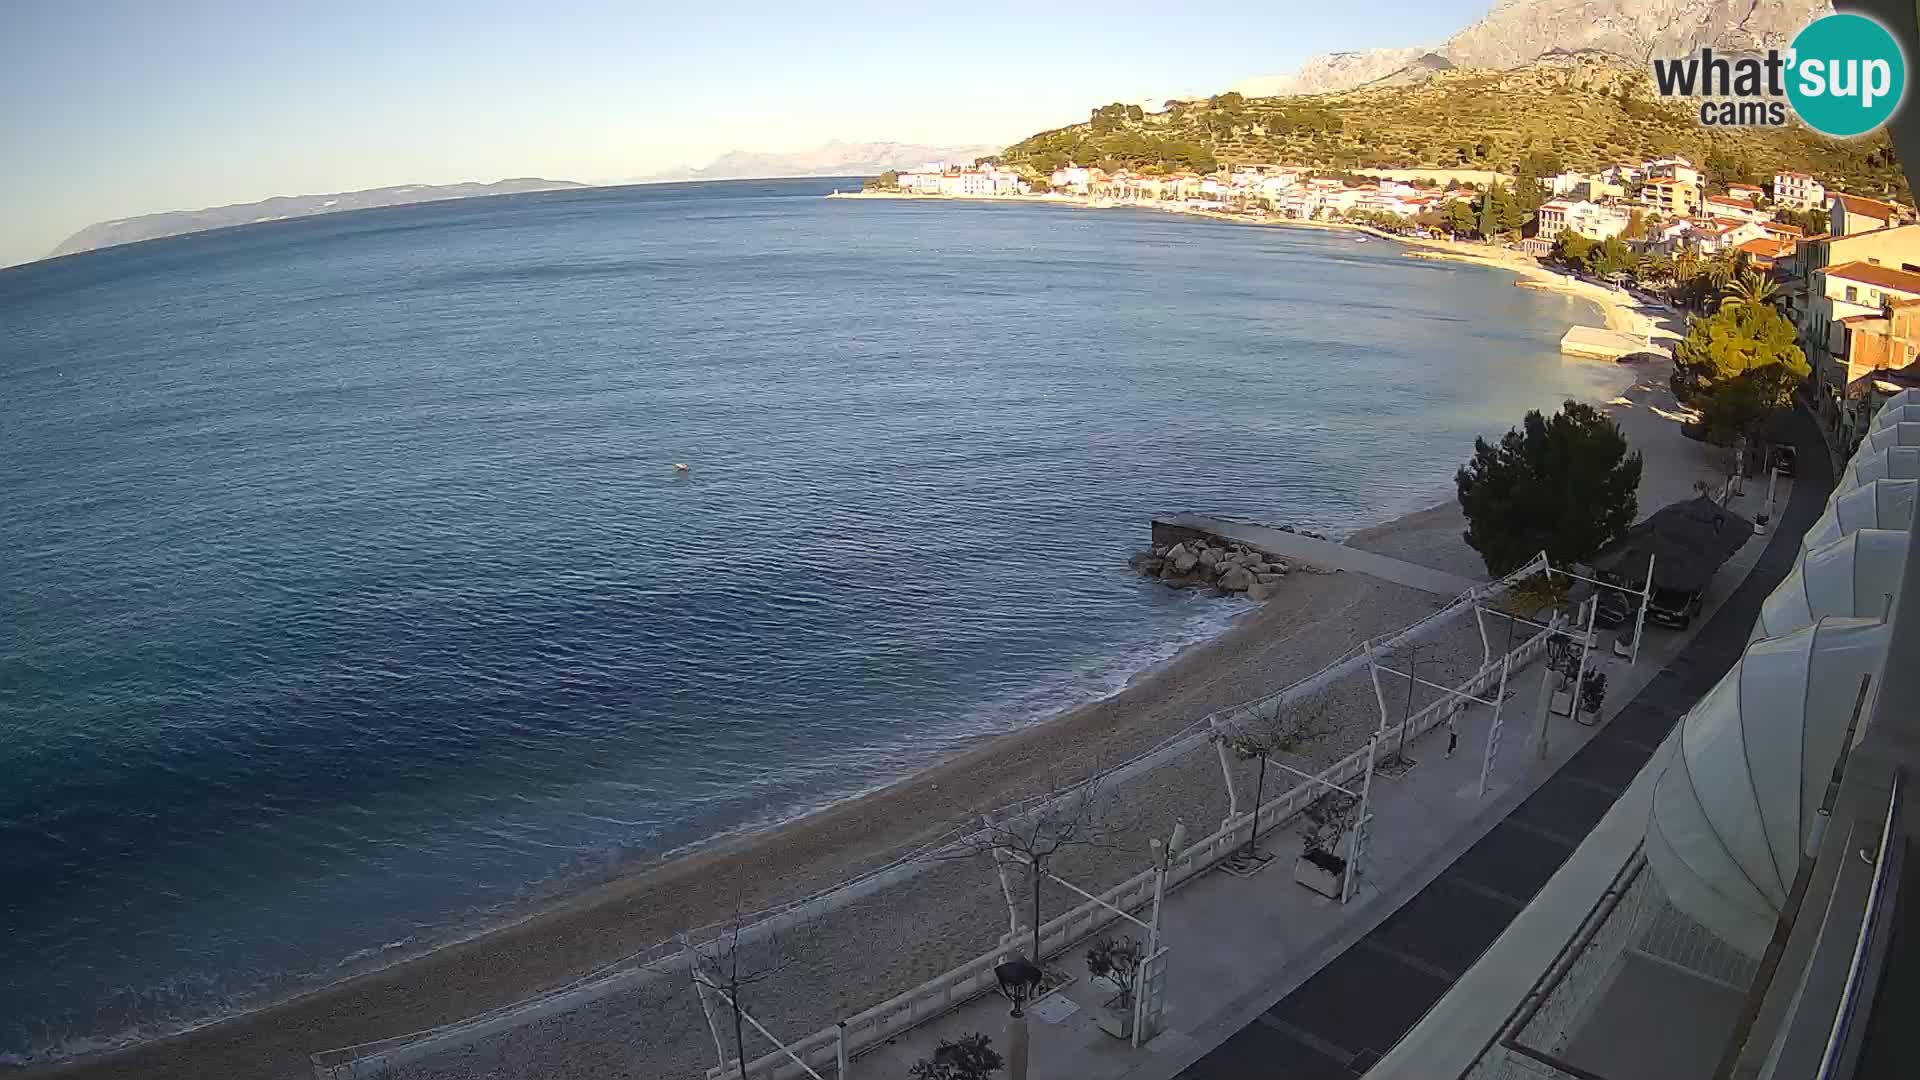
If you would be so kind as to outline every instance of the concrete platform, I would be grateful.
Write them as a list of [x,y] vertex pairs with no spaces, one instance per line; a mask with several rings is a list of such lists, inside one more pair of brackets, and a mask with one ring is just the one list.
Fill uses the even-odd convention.
[[1481,583],[1461,576],[1395,559],[1384,555],[1275,528],[1192,513],[1157,515],[1153,521],[1155,543],[1171,542],[1197,532],[1237,542],[1292,562],[1304,563],[1327,570],[1351,571],[1449,598],[1456,597]]
[[1648,337],[1603,328],[1574,326],[1563,337],[1559,346],[1563,354],[1579,357],[1608,360],[1618,360],[1628,356],[1643,354],[1667,355],[1666,350],[1652,345]]

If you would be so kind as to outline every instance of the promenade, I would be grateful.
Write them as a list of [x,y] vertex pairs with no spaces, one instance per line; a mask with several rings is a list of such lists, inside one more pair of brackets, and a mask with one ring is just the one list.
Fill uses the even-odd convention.
[[[1791,568],[1800,536],[1822,509],[1831,481],[1807,469],[1788,494],[1777,530],[1750,542],[1716,578],[1701,616],[1686,633],[1650,632],[1637,667],[1596,649],[1597,667],[1609,674],[1610,704],[1592,729],[1554,716],[1542,750],[1538,727],[1541,667],[1530,667],[1509,690],[1506,733],[1487,797],[1479,798],[1478,774],[1491,710],[1479,705],[1459,716],[1459,749],[1447,758],[1442,728],[1409,747],[1417,766],[1400,778],[1376,781],[1374,843],[1359,896],[1344,908],[1293,882],[1290,862],[1299,845],[1290,829],[1276,830],[1266,848],[1280,857],[1250,879],[1214,872],[1169,896],[1163,918],[1163,942],[1170,947],[1167,1030],[1138,1051],[1098,1030],[1094,1012],[1106,995],[1088,981],[1079,949],[1053,961],[1079,977],[1031,1020],[1032,1076],[1056,1080],[1230,1080],[1279,1074],[1295,1080],[1365,1076],[1506,930],[1629,786],[1676,721],[1739,656],[1760,602]],[[1005,1002],[989,996],[855,1060],[850,1078],[901,1076],[941,1040],[980,1030],[1004,1044]],[[1399,1076],[1453,1075],[1452,1060],[1435,1072],[1401,1054]],[[1800,416],[1801,461],[1816,461],[1817,435]]]

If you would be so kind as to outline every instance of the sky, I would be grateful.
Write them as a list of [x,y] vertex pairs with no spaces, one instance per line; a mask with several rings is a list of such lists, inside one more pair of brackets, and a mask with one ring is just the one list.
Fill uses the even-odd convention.
[[1307,0],[1271,0],[1260,9],[1113,0],[1100,4],[938,2],[608,3],[401,0],[115,2],[0,0],[0,266],[41,257],[65,237],[94,221],[287,195],[526,176],[610,184],[684,165],[702,165],[727,150],[795,152],[832,140],[998,145],[1079,119],[1101,103],[1213,94],[1251,76],[1289,71],[1317,52],[1437,43],[1486,13],[1490,0],[1372,0],[1359,10]]

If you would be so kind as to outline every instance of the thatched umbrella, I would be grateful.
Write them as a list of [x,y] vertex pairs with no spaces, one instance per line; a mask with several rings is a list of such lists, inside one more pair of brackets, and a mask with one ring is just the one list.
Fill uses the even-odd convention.
[[1654,587],[1692,592],[1704,588],[1715,572],[1754,535],[1752,522],[1703,496],[1668,505],[1629,529],[1626,534],[1594,556],[1593,565],[1631,585],[1643,584],[1649,556],[1654,557]]

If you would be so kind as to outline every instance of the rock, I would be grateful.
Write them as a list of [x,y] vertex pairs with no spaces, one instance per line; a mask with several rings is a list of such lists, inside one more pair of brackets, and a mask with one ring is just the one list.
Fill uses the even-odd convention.
[[1272,568],[1272,572],[1284,575],[1291,571],[1291,567],[1286,563],[1282,561],[1278,561],[1271,564]]
[[1255,575],[1256,582],[1263,585],[1276,586],[1285,580],[1285,574],[1268,572],[1270,573],[1259,573]]
[[1198,554],[1198,561],[1200,566],[1212,568],[1222,560],[1222,553],[1216,549],[1210,548],[1202,548]]
[[1245,594],[1248,599],[1257,602],[1263,602],[1272,598],[1276,591],[1276,587],[1271,584],[1257,581],[1248,588]]
[[1159,574],[1166,564],[1166,559],[1155,557],[1148,557],[1140,560],[1137,567],[1140,572],[1148,576],[1153,576]]
[[1256,583],[1252,574],[1242,567],[1235,566],[1229,569],[1219,577],[1217,584],[1221,589],[1238,592],[1247,590]]
[[1165,558],[1168,554],[1170,549],[1167,545],[1154,545],[1151,550],[1154,557]]
[[1242,564],[1248,571],[1257,577],[1270,572],[1266,563],[1262,561],[1254,560]]
[[1199,558],[1183,544],[1174,547],[1167,556],[1167,564],[1180,574],[1190,573],[1199,565]]

